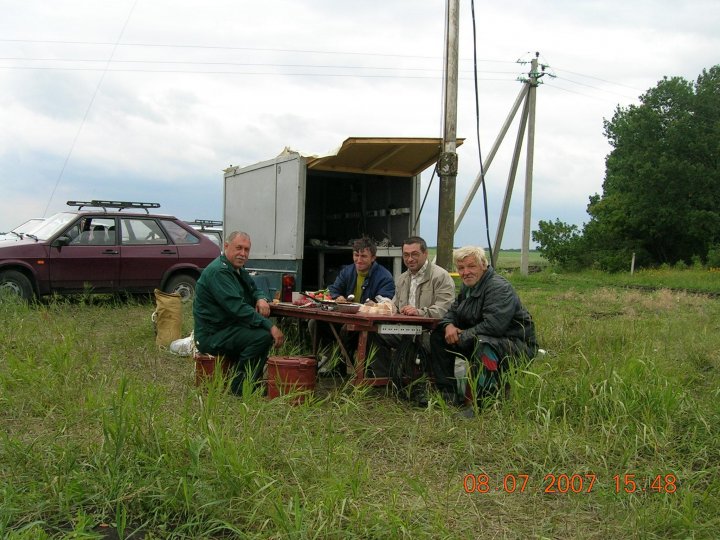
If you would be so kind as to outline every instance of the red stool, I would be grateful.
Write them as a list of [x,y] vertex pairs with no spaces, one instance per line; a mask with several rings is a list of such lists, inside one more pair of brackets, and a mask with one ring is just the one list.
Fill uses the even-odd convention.
[[195,368],[195,385],[200,386],[207,378],[212,378],[218,361],[220,362],[223,375],[227,375],[230,367],[230,359],[222,355],[214,355],[198,352],[194,354]]

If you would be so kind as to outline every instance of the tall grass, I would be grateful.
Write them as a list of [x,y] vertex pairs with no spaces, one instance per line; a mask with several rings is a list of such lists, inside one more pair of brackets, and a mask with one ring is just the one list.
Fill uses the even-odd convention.
[[[54,300],[35,306],[0,302],[0,536],[10,538],[102,538],[109,534],[133,538],[358,538],[576,537],[711,538],[718,532],[720,496],[720,376],[720,305],[716,299],[667,290],[643,291],[611,287],[605,276],[599,284],[591,274],[576,279],[547,273],[511,278],[537,323],[541,343],[549,355],[511,373],[511,397],[488,406],[475,419],[460,419],[437,398],[427,410],[416,409],[382,389],[358,388],[344,382],[323,380],[314,398],[292,407],[289,398],[268,400],[248,387],[242,399],[230,395],[220,375],[195,388],[192,361],[156,349],[150,316],[154,306],[143,300],[120,301],[109,299]],[[590,493],[544,493],[551,476],[594,475],[597,479]],[[614,476],[632,475],[646,492],[616,492]],[[651,480],[673,474],[677,480],[675,493],[652,491]],[[489,493],[466,492],[462,481],[487,474]],[[526,490],[509,493],[510,480],[527,475]],[[285,354],[307,352],[296,334]],[[183,332],[189,333],[192,321],[186,308]]]

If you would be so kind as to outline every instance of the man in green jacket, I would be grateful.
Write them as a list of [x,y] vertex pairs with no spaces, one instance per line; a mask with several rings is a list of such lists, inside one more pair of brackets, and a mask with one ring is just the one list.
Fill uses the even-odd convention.
[[216,355],[223,354],[233,363],[234,376],[230,388],[235,393],[242,393],[242,383],[246,376],[254,382],[261,376],[271,346],[279,347],[284,339],[282,331],[269,320],[270,307],[262,291],[258,290],[251,276],[244,266],[249,257],[251,240],[247,233],[236,231],[227,236],[222,254],[204,269],[197,283],[193,307],[195,341],[199,352]]

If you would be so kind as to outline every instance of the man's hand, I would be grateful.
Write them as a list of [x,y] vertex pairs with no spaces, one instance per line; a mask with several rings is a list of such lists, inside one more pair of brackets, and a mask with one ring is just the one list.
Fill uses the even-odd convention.
[[462,330],[457,328],[452,323],[445,326],[445,340],[447,344],[453,345],[457,344],[460,340],[460,335],[462,332]]
[[271,335],[274,341],[274,347],[279,348],[283,344],[284,340],[284,335],[278,327],[273,325],[270,330]]
[[256,311],[264,317],[268,317],[270,314],[270,307],[267,301],[266,300],[261,298],[262,299],[257,300],[256,305]]
[[418,309],[413,306],[409,305],[408,305],[401,307],[400,312],[401,314],[409,316],[419,316],[421,315]]

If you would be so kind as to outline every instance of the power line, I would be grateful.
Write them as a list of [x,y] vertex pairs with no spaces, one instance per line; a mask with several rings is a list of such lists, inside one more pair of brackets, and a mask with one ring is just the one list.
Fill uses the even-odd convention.
[[[339,51],[315,50],[276,48],[243,47],[235,46],[197,45],[181,44],[161,44],[130,42],[126,42],[118,45],[120,47],[136,47],[200,49],[221,50],[231,50],[265,52],[284,52],[310,54],[346,55],[392,57],[409,58],[438,59],[438,56],[405,55],[382,53]],[[105,42],[54,40],[5,39],[0,39],[0,42],[37,43],[72,45],[94,45],[107,46],[116,44]]]
[[604,88],[596,86],[591,85],[570,79],[564,77],[560,77],[561,80],[566,81],[570,83],[600,91],[609,93],[617,95],[623,97],[633,99],[637,96],[629,96],[625,94]]
[[[0,39],[0,43],[57,44],[66,45],[101,46],[112,46],[116,48],[128,47],[169,48],[232,51],[276,52],[306,54],[341,55],[413,59],[440,60],[441,56],[412,55],[366,52],[326,50],[279,48],[271,48],[211,45],[181,44],[171,44],[136,42],[118,43],[95,41],[60,40],[6,39]],[[622,83],[591,75],[552,66],[556,70],[580,77],[597,80],[605,83],[628,88],[641,93],[641,89]],[[491,59],[476,59],[460,59],[464,62],[473,62],[474,66],[478,62],[507,64],[521,62],[520,60],[514,62],[505,60]],[[210,62],[192,62],[198,64],[213,64]],[[115,62],[134,62],[122,60],[111,60]],[[402,68],[409,70],[416,69],[420,70],[424,68]],[[575,81],[565,79],[576,84],[585,84]],[[90,60],[80,59],[74,61],[92,61]],[[376,69],[393,69],[391,68],[372,68]],[[231,62],[227,65],[236,65]],[[597,88],[590,85],[586,85],[592,88]],[[174,63],[174,61],[168,61],[167,63]],[[509,73],[507,72],[493,72],[497,73]]]
[[123,35],[137,4],[138,0],[135,0],[130,10],[113,49],[107,61],[106,68],[99,80],[94,92],[84,114],[83,118],[73,140],[69,151],[64,161],[57,179],[49,197],[48,201],[42,217],[45,217],[54,196],[54,194],[64,174],[65,170],[81,132],[86,122],[87,118],[101,86],[107,72],[107,69],[116,51],[117,47]]
[[[216,75],[268,76],[312,77],[391,79],[406,79],[427,80],[441,78],[442,74],[425,76],[419,75],[379,74],[344,73],[318,73],[296,72],[278,72],[266,71],[262,72],[244,71],[208,71],[169,69],[165,70],[153,69],[115,69],[62,67],[0,66],[0,70],[77,71],[83,71],[92,72],[101,71],[105,73],[154,73],[177,74]],[[485,81],[515,82],[515,79],[486,77],[481,79]],[[465,77],[460,80],[471,80],[470,77]]]
[[[401,71],[441,71],[441,69],[431,68],[397,67],[346,65],[312,64],[295,64],[260,62],[243,62],[209,61],[165,60],[112,60],[110,64],[154,64],[211,66],[238,66],[261,67],[286,67],[333,69],[378,70],[388,71],[392,70]],[[81,58],[61,58],[11,57],[0,57],[0,60],[38,62],[63,62],[94,63],[107,62],[106,60]],[[480,72],[490,74],[506,74],[515,75],[516,71],[494,71],[486,70]],[[33,69],[33,66],[16,66],[21,68]],[[460,70],[465,73],[472,73],[474,70]],[[15,66],[0,66],[1,67],[11,68]]]
[[622,86],[636,91],[641,93],[643,90],[637,88],[623,83],[616,82],[601,78],[590,75],[580,73],[560,68],[553,68],[555,69],[578,76],[596,80],[610,84],[618,86]]
[[[411,59],[422,59],[441,60],[441,56],[412,55],[366,52],[301,49],[245,47],[235,46],[203,45],[179,44],[165,44],[133,42],[118,43],[118,47],[137,47],[196,49],[265,52],[280,52],[304,54],[315,54],[361,56],[388,57]],[[115,43],[105,42],[58,40],[5,39],[0,39],[0,43],[60,44],[65,45],[115,46]],[[508,64],[514,62],[505,60],[493,59],[467,59],[459,59],[465,62],[479,62]]]
[[578,95],[599,101],[603,101],[604,103],[608,99],[589,94],[572,90],[553,84],[545,83],[544,85],[545,87],[554,89]]

